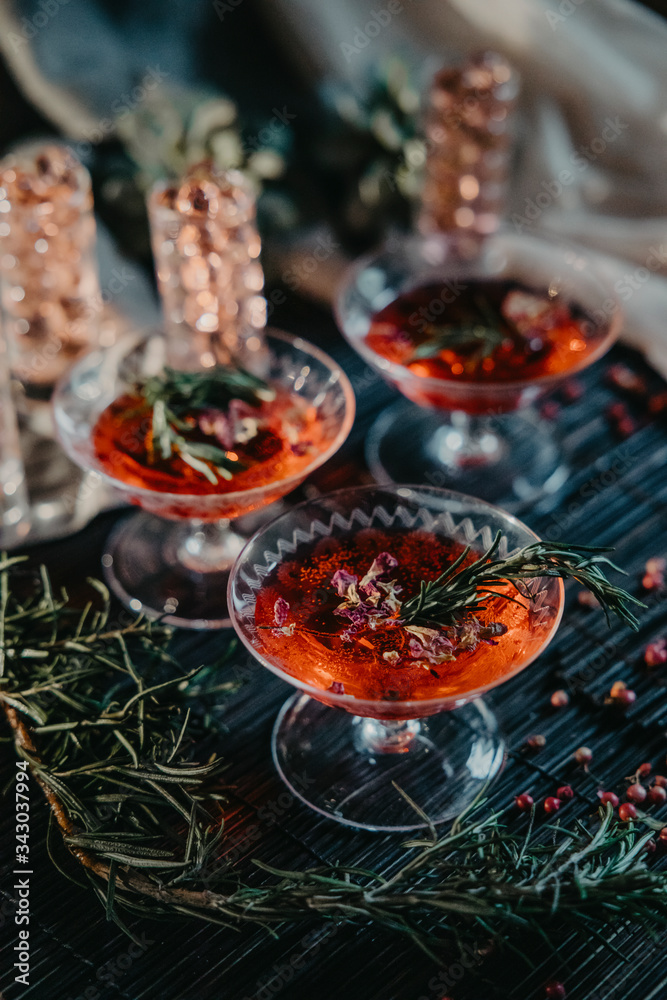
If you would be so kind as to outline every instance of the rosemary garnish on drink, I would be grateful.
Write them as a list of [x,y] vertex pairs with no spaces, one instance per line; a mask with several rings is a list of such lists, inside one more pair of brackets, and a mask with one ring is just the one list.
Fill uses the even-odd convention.
[[400,613],[402,621],[411,624],[446,627],[485,610],[489,598],[499,597],[505,600],[518,600],[495,589],[511,582],[521,597],[530,599],[530,595],[522,581],[543,577],[556,577],[575,580],[592,592],[602,607],[608,620],[610,611],[636,630],[639,622],[629,605],[645,606],[642,602],[608,580],[603,572],[606,566],[623,573],[605,554],[610,548],[541,541],[534,542],[504,559],[493,558],[500,547],[502,532],[498,531],[489,549],[475,560],[466,564],[471,551],[470,545],[436,580],[421,582],[419,592],[403,602]]
[[213,483],[220,477],[227,480],[246,467],[233,450],[235,441],[246,442],[258,433],[258,421],[247,408],[256,409],[275,398],[275,391],[263,380],[239,367],[222,365],[201,371],[181,371],[168,367],[160,374],[149,378],[137,387],[137,391],[151,410],[151,431],[148,437],[148,458],[151,463],[159,458],[165,461],[177,456]]

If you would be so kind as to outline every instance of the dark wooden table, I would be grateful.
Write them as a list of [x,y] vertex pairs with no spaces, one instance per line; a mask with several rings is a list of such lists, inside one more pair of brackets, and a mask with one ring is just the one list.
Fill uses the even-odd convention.
[[[567,982],[569,1000],[661,1000],[667,996],[667,969],[661,964],[662,950],[639,931],[610,930],[609,940],[629,958],[627,965],[596,942],[573,936],[562,939],[558,956],[536,954],[532,972],[510,954],[492,959],[488,972],[492,985],[481,985],[459,965],[437,967],[408,942],[387,931],[327,926],[283,930],[277,940],[258,930],[229,931],[193,921],[129,920],[142,945],[132,944],[105,916],[91,891],[68,882],[51,864],[46,851],[47,806],[36,793],[32,807],[31,856],[34,860],[31,936],[33,951],[30,987],[13,983],[14,891],[9,856],[14,816],[4,805],[0,818],[0,927],[0,984],[5,1000],[228,1000],[342,996],[364,1000],[487,1000],[494,996],[519,1000],[542,1000],[545,982],[554,976]],[[493,805],[505,806],[518,791],[530,790],[537,800],[569,780],[579,793],[570,815],[590,813],[595,808],[597,783],[572,765],[571,752],[583,743],[595,749],[595,775],[615,787],[645,759],[665,769],[667,696],[663,672],[644,669],[641,654],[646,642],[667,629],[665,593],[652,593],[637,636],[616,621],[608,631],[601,613],[581,608],[569,587],[565,616],[556,640],[534,665],[488,697],[505,728],[511,748],[519,751],[529,733],[544,733],[548,743],[539,755],[514,754],[493,788]],[[550,538],[616,546],[616,561],[629,572],[629,588],[639,595],[643,565],[650,556],[667,555],[667,422],[647,417],[643,401],[629,404],[637,419],[637,431],[623,441],[614,433],[604,411],[623,396],[603,380],[610,360],[623,360],[647,376],[656,392],[665,387],[637,356],[620,347],[581,378],[585,390],[580,399],[563,405],[557,419],[573,462],[573,474],[556,502],[535,506],[521,516],[539,533]],[[233,787],[226,848],[241,866],[253,856],[285,868],[340,861],[382,871],[396,859],[401,837],[352,832],[313,813],[291,798],[272,767],[269,745],[272,723],[281,704],[292,691],[239,650],[229,669],[245,681],[236,695],[219,710],[228,728],[219,748],[230,763],[227,778]],[[274,320],[323,346],[341,361],[357,389],[358,417],[350,440],[315,480],[300,491],[327,490],[364,479],[362,445],[371,421],[395,397],[345,345],[326,313],[292,299]],[[39,547],[30,554],[73,588],[89,574],[98,574],[101,546],[118,513],[103,515],[77,536]],[[185,656],[200,660],[218,655],[231,636],[226,633],[182,633],[177,641]],[[620,678],[637,691],[637,701],[623,716],[602,704],[612,682]],[[0,747],[0,778],[4,789],[13,773],[14,752],[9,740]],[[550,706],[550,693],[563,686],[573,694],[569,708],[557,711]]]

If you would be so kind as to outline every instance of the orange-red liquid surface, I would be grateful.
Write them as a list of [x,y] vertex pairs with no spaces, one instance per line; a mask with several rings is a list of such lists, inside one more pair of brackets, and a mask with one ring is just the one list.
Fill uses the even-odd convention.
[[[597,349],[607,333],[607,326],[597,324],[575,305],[549,299],[547,294],[506,281],[468,281],[465,285],[452,283],[446,285],[432,284],[414,289],[402,295],[374,315],[365,341],[375,353],[395,363],[407,367],[417,376],[462,382],[499,383],[568,373]],[[434,330],[445,325],[489,324],[494,315],[505,336],[488,357],[480,357],[479,342],[442,349],[430,358],[414,358],[415,350],[432,339]],[[511,318],[508,325],[503,314]]]
[[[161,458],[158,449],[151,449],[151,413],[140,396],[132,394],[121,395],[101,413],[93,432],[93,447],[100,466],[107,474],[129,485],[159,492],[199,496],[234,492],[264,486],[287,478],[306,468],[327,445],[315,407],[296,395],[277,388],[275,400],[263,402],[256,412],[262,424],[258,434],[246,443],[234,445],[234,453],[245,467],[229,480],[219,477],[215,484],[174,454],[167,460]],[[202,434],[201,441],[212,440]]]
[[[462,552],[462,545],[425,532],[395,532],[366,529],[345,540],[324,539],[313,546],[301,546],[293,560],[281,564],[269,576],[257,596],[255,619],[266,657],[298,680],[321,690],[324,702],[330,690],[380,704],[375,709],[351,707],[350,711],[381,717],[407,717],[395,702],[437,699],[447,701],[496,683],[515,672],[530,657],[535,654],[550,633],[558,608],[536,615],[526,599],[521,605],[493,598],[479,618],[484,625],[500,621],[508,631],[497,639],[497,645],[480,644],[477,649],[459,652],[454,661],[437,664],[406,658],[400,665],[390,666],[381,654],[395,649],[403,652],[411,636],[402,629],[393,627],[368,628],[351,642],[344,642],[340,637],[348,622],[332,612],[341,602],[330,581],[337,568],[363,577],[378,553],[388,551],[398,559],[398,566],[390,574],[402,587],[401,601],[418,592],[420,580],[433,580]],[[274,624],[274,606],[279,597],[290,603],[286,624],[297,623],[293,635],[276,634],[269,626]],[[506,590],[516,598],[516,590],[508,584]]]

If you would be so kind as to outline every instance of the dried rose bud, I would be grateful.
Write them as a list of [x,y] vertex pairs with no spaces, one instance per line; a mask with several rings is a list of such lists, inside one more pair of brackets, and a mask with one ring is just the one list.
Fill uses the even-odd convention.
[[658,774],[654,776],[653,780],[654,784],[660,787],[667,787],[667,777]]
[[667,663],[667,641],[662,636],[647,645],[644,652],[644,661],[647,666],[652,668]]
[[529,793],[523,793],[515,797],[515,806],[521,811],[529,811],[533,807],[534,801],[532,797]]
[[612,792],[602,791],[598,791],[598,796],[602,804],[606,804],[609,803],[613,809],[617,807],[619,803],[619,799],[617,795]]
[[635,783],[631,784],[626,791],[626,798],[630,801],[638,804],[643,802],[647,797],[647,792],[645,787],[636,781]]
[[626,822],[636,819],[637,815],[637,811],[634,805],[629,802],[624,802],[619,809],[619,817],[621,821]]
[[610,697],[613,699],[617,698],[619,694],[627,689],[627,684],[623,681],[615,681],[610,690]]
[[586,747],[580,747],[575,751],[574,756],[577,763],[585,767],[589,765],[593,758],[593,753],[591,749]]
[[652,766],[650,762],[645,762],[640,764],[637,770],[636,774],[638,778],[645,778],[650,775],[652,770]]
[[665,581],[663,573],[645,573],[642,578],[642,586],[644,590],[649,591],[661,589],[664,585]]
[[561,800],[556,797],[547,797],[544,802],[543,806],[544,810],[547,814],[551,814],[557,812],[561,805]]
[[543,748],[546,744],[546,737],[540,734],[535,734],[530,736],[526,740],[526,746],[533,750],[539,750]]
[[573,799],[574,795],[574,791],[570,785],[565,785],[557,788],[557,796],[560,800],[567,801]]
[[651,854],[656,851],[656,843],[653,839],[649,839],[644,843],[643,848],[646,852]]
[[667,826],[666,826],[661,829],[659,833],[659,837],[661,841],[667,842]]
[[564,689],[560,689],[553,692],[550,699],[551,705],[555,708],[559,708],[566,707],[569,703],[570,699],[568,694]]
[[648,791],[647,798],[650,804],[658,806],[664,805],[667,800],[667,790],[663,787],[659,785],[653,785]]

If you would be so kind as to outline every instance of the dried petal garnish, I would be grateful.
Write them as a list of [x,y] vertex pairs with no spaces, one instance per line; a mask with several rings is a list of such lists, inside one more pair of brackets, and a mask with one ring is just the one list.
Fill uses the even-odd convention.
[[241,368],[228,365],[218,365],[208,370],[191,372],[167,368],[160,374],[149,378],[136,388],[151,412],[151,428],[148,458],[151,463],[159,459],[167,462],[174,454],[214,484],[221,478],[228,480],[245,468],[234,451],[234,445],[247,443],[257,436],[261,423],[257,413],[262,404],[274,400],[277,394],[266,382]]

